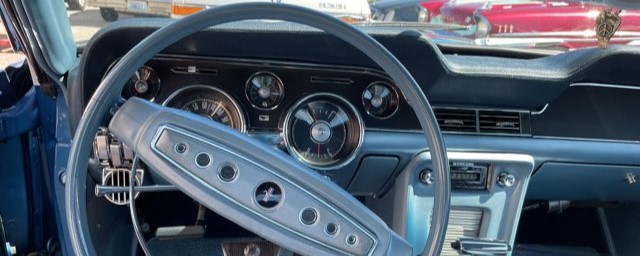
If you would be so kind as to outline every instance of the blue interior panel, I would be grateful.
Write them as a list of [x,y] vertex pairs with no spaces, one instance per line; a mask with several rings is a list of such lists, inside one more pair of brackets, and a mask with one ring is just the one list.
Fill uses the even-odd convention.
[[549,162],[542,165],[532,178],[527,195],[527,199],[564,200],[600,200],[604,201],[621,200],[640,200],[640,185],[635,183],[631,184],[627,179],[633,177],[636,179],[640,178],[640,167],[636,166],[614,165],[599,165],[568,163]]

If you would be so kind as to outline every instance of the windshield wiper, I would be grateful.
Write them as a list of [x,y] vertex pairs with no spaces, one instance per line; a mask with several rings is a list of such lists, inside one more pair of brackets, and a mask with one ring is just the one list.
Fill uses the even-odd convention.
[[469,28],[468,26],[464,26],[455,24],[429,23],[417,22],[407,22],[385,21],[369,21],[365,22],[352,23],[352,25],[360,26],[383,27],[393,27],[412,28],[419,29],[440,30],[468,30]]

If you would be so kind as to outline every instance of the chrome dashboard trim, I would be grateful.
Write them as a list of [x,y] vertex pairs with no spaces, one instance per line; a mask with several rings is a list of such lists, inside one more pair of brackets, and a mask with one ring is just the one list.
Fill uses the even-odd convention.
[[549,103],[548,103],[544,105],[543,108],[537,111],[531,111],[531,115],[538,115],[542,114],[546,111],[549,106]]
[[[173,160],[156,147],[156,145],[162,135],[163,131],[168,130],[178,133],[210,146],[226,152],[251,164],[259,167],[263,170],[284,181],[288,184],[297,188],[316,200],[351,224],[351,225],[373,240],[373,244],[367,255],[371,255],[379,242],[377,238],[367,230],[350,218],[349,218],[329,204],[309,191],[299,186],[284,176],[278,174],[263,165],[236,153],[223,146],[218,144],[198,135],[183,129],[169,125],[161,125],[158,129],[151,143],[151,147],[153,151],[175,166],[183,172],[228,200],[261,218],[285,230],[289,231],[325,247],[323,243],[271,220],[262,214],[249,207],[242,204],[209,184],[183,167],[183,166]],[[329,247],[336,251],[340,251],[348,255],[350,254],[338,248]]]
[[[151,102],[155,102],[155,100],[159,93],[158,93],[162,88],[162,82],[160,78],[155,70],[149,66],[145,65],[143,65],[136,69],[136,72],[142,68],[146,68],[156,73],[156,76],[158,76],[158,91],[151,99],[147,99]],[[115,65],[121,58],[118,58],[110,64],[107,68],[106,71],[101,78],[100,81],[102,81]],[[124,86],[123,89],[124,91]]]
[[[294,105],[287,110],[283,125],[283,138],[287,151],[295,157],[300,162],[313,169],[326,171],[340,168],[345,166],[354,160],[361,148],[364,140],[365,126],[363,121],[357,109],[348,101],[342,97],[331,93],[313,93],[315,94],[308,95],[296,101]],[[359,133],[358,143],[353,151],[349,155],[348,157],[336,163],[323,166],[318,166],[311,163],[306,160],[297,152],[293,148],[290,141],[291,137],[289,129],[289,123],[294,111],[304,102],[317,97],[328,97],[340,101],[348,107],[350,111],[352,111],[360,127]]]
[[578,141],[593,142],[604,142],[621,143],[632,144],[636,144],[640,143],[640,141],[638,140],[624,140],[608,139],[586,138],[571,137],[549,136],[541,136],[535,135],[531,137],[537,139],[545,139],[566,140]]
[[[400,102],[401,104],[400,99],[398,91],[395,88],[395,86],[385,81],[374,81],[365,87],[365,91],[362,92],[361,98],[361,102],[363,105],[365,112],[370,116],[379,120],[385,120],[390,118],[396,114],[399,108]],[[380,117],[374,115],[370,113],[367,109],[364,103],[364,93],[367,89],[376,84],[382,84],[389,88],[393,91],[393,96],[397,102],[398,105],[396,105],[394,111],[390,114],[388,116]]]
[[[245,83],[244,93],[247,100],[254,108],[261,110],[272,110],[278,108],[285,96],[285,86],[282,80],[275,73],[268,71],[259,71],[254,73],[249,77]],[[271,76],[276,79],[277,83],[278,83],[281,90],[282,95],[279,102],[276,103],[273,107],[267,108],[260,107],[254,104],[251,100],[249,96],[248,89],[250,87],[250,83],[253,78],[257,76],[262,74],[266,74]]]
[[574,83],[570,84],[570,87],[592,87],[611,88],[615,89],[634,90],[640,90],[640,86],[626,85],[609,84],[601,83]]
[[199,89],[205,89],[214,91],[221,94],[231,102],[240,119],[239,122],[240,122],[239,127],[240,128],[239,132],[246,133],[246,123],[245,114],[243,110],[236,100],[230,95],[224,91],[214,86],[204,85],[191,85],[189,86],[183,87],[175,91],[169,96],[166,98],[162,104],[163,107],[169,107],[168,105],[175,97],[188,90]]

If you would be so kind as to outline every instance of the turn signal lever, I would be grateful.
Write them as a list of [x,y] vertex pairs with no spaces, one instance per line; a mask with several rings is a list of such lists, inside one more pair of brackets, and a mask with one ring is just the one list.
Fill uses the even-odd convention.
[[505,242],[501,241],[493,240],[486,240],[475,238],[460,238],[451,244],[452,248],[456,250],[461,254],[478,255],[507,255],[511,250],[511,246]]

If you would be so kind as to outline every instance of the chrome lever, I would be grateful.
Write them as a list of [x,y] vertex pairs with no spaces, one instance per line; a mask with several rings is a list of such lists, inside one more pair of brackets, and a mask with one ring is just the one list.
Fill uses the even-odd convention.
[[452,248],[456,250],[462,254],[479,255],[507,255],[511,250],[511,246],[504,241],[492,240],[485,240],[477,238],[460,238],[451,244]]
[[[110,186],[96,185],[95,188],[95,193],[98,197],[113,193],[129,193],[129,187]],[[175,186],[171,185],[152,185],[150,186],[135,186],[133,191],[140,192],[157,192],[172,191],[179,190]]]

